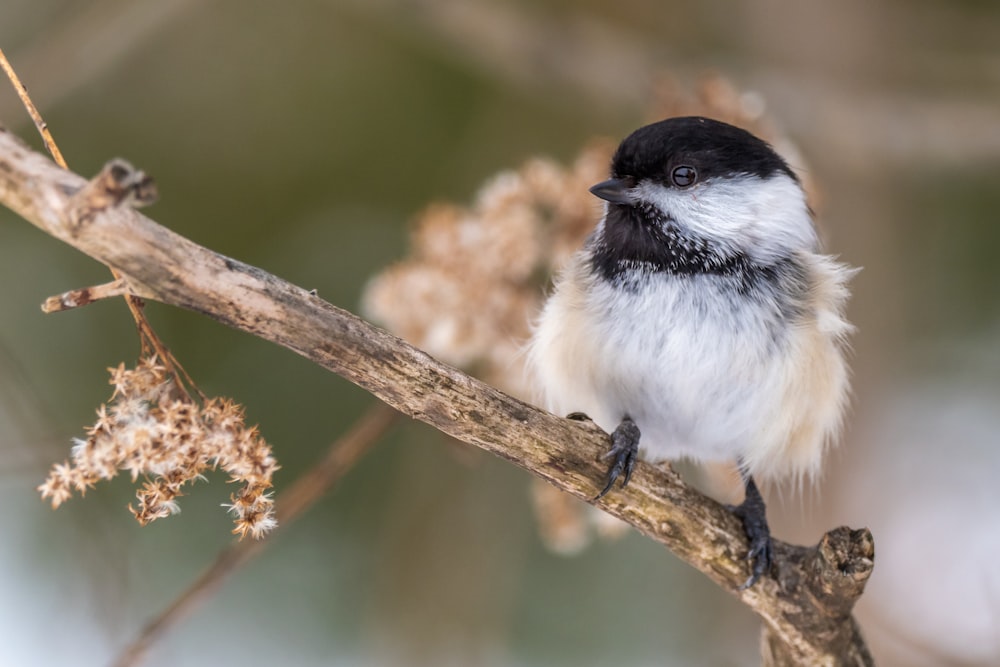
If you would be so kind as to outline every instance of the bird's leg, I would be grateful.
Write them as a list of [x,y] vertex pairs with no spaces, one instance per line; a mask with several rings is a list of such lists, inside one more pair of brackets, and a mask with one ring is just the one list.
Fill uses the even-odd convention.
[[638,458],[638,445],[640,438],[640,431],[632,419],[627,415],[611,434],[612,447],[601,459],[614,459],[609,470],[606,486],[594,499],[595,501],[607,494],[621,474],[624,472],[623,487],[628,484],[636,462]]
[[741,590],[747,589],[759,580],[762,576],[770,571],[772,560],[772,545],[769,526],[767,521],[765,504],[760,492],[752,476],[741,472],[745,486],[745,498],[739,506],[730,506],[734,514],[741,519],[749,544],[749,550],[746,558],[751,564],[751,575],[741,587]]

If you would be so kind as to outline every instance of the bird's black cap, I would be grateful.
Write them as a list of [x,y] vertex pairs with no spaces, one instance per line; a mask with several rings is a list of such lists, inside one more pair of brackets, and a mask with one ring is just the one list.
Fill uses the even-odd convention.
[[723,122],[701,117],[690,116],[668,119],[639,128],[622,141],[613,158],[611,173],[615,179],[643,180],[648,179],[669,185],[671,170],[682,165],[694,167],[699,175],[699,180],[742,175],[751,175],[766,179],[778,173],[796,178],[789,166],[768,144],[747,131]]

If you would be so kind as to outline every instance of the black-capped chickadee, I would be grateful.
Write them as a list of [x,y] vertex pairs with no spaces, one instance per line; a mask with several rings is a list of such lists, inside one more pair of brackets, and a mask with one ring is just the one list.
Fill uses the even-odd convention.
[[549,411],[586,415],[612,435],[611,466],[602,497],[622,474],[626,485],[638,455],[653,461],[686,457],[698,461],[735,460],[743,475],[746,497],[737,508],[750,542],[751,575],[746,588],[770,569],[771,543],[764,504],[754,479],[814,478],[828,444],[837,436],[848,388],[844,338],[852,330],[843,313],[853,270],[822,253],[804,191],[790,167],[769,145],[745,130],[702,117],[671,118],[639,129],[622,141],[613,158],[610,179],[591,187],[591,192],[607,202],[604,216],[584,246],[560,273],[534,332],[528,358]]

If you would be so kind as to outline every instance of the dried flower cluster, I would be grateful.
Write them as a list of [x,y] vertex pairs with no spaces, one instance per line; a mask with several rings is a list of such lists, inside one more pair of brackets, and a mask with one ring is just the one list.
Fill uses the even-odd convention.
[[[374,278],[364,293],[365,314],[422,349],[516,395],[530,399],[533,393],[524,369],[522,351],[542,302],[546,282],[582,243],[599,218],[603,206],[587,191],[591,185],[605,179],[615,143],[607,139],[590,143],[568,168],[543,158],[532,159],[517,170],[500,173],[484,185],[469,208],[447,203],[432,205],[418,217],[412,233],[410,256]],[[815,197],[797,149],[764,118],[764,102],[758,94],[742,93],[720,76],[705,78],[692,96],[671,80],[664,80],[657,89],[650,120],[683,115],[703,115],[741,126],[770,142],[798,171],[815,206]],[[556,552],[576,551],[588,540],[581,533],[580,507],[565,495],[546,485],[535,490],[535,504],[546,541]]]
[[605,173],[613,145],[601,141],[586,148],[568,170],[545,158],[532,160],[518,170],[499,173],[482,188],[470,208],[445,203],[431,206],[418,218],[412,236],[412,257],[376,277],[368,286],[363,304],[366,314],[434,356],[465,369],[472,369],[487,381],[524,396],[527,385],[520,371],[520,350],[529,333],[530,314],[539,309],[543,280],[573,252],[592,224],[600,206],[589,197],[579,196]]
[[151,357],[142,360],[135,369],[126,369],[123,364],[109,370],[114,391],[109,403],[98,408],[96,422],[86,430],[87,439],[75,439],[70,460],[55,466],[38,491],[56,507],[68,499],[74,490],[82,495],[99,481],[113,478],[121,471],[128,471],[135,482],[141,474],[145,481],[137,491],[137,505],[128,507],[142,525],[178,512],[177,497],[181,495],[183,485],[202,477],[205,471],[219,467],[228,473],[231,481],[244,485],[231,498],[228,508],[235,516],[234,534],[258,538],[276,526],[271,495],[272,476],[278,467],[269,447],[255,428],[245,426],[243,408],[228,399],[212,398],[199,405],[182,393],[165,367]]

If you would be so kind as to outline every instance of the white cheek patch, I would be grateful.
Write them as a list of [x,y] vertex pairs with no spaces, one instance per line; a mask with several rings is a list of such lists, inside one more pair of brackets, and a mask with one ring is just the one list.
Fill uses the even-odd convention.
[[814,250],[817,244],[816,232],[800,185],[789,176],[780,173],[765,179],[750,175],[711,179],[684,190],[666,187],[649,181],[642,181],[632,191],[636,197],[657,207],[680,227],[719,244],[729,250],[742,252],[759,261],[768,262],[786,256],[790,250]]

